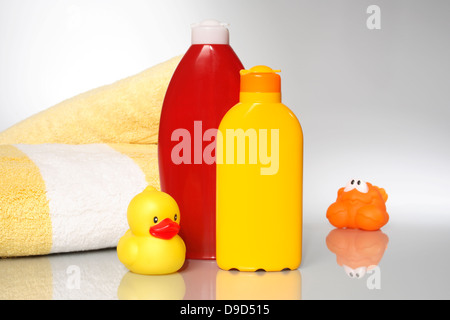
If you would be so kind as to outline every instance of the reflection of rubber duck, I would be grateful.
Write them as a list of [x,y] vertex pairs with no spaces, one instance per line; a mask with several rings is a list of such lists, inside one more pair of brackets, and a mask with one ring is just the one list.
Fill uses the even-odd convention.
[[360,278],[364,276],[366,272],[371,270],[378,265],[382,258],[387,247],[389,240],[388,236],[381,231],[381,230],[370,232],[354,229],[334,229],[327,235],[326,242],[328,249],[336,255],[338,265],[342,266],[349,277],[354,278]]
[[184,265],[186,248],[183,240],[178,236],[180,217],[180,212],[177,204],[174,199],[164,192],[160,192],[150,186],[141,193],[132,199],[128,208],[127,217],[130,228],[120,240],[117,247],[117,251],[119,259],[130,271],[140,274],[166,274],[178,271]]
[[387,201],[388,196],[384,189],[372,185],[361,180],[353,179],[348,183],[346,187],[339,189],[337,199],[327,210],[327,217],[331,224],[338,228],[357,228],[370,231],[377,230],[384,226],[389,221],[389,216],[386,210],[385,202]]
[[137,274],[128,271],[121,280],[117,293],[118,299],[123,300],[181,300],[184,298],[186,290],[186,286],[183,278],[181,274],[177,272],[165,275],[155,275],[149,276]]

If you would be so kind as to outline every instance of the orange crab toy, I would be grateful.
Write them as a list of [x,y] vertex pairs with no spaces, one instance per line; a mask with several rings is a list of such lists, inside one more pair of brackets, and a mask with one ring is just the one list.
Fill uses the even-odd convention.
[[370,231],[375,231],[386,225],[389,219],[385,204],[387,200],[388,196],[384,189],[357,179],[353,179],[344,187],[339,189],[337,199],[328,209],[326,215],[330,223],[337,228],[345,228],[358,229]]

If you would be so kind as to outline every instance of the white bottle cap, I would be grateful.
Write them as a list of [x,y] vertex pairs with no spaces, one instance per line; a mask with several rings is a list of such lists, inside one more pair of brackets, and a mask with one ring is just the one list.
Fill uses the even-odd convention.
[[192,44],[229,44],[229,32],[227,28],[228,24],[224,23],[214,20],[205,20],[200,23],[196,23],[191,25],[192,29]]

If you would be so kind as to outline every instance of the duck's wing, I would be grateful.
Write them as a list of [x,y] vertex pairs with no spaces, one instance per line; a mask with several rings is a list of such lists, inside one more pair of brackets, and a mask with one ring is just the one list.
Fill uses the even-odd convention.
[[121,238],[117,246],[117,252],[119,260],[126,266],[129,266],[133,264],[137,258],[138,254],[138,251],[139,247],[135,237],[134,237],[127,234]]

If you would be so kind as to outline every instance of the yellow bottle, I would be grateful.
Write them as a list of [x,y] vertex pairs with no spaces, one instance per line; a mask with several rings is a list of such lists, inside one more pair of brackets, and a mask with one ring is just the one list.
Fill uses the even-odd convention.
[[285,269],[296,269],[300,266],[302,250],[302,208],[303,136],[300,124],[296,117],[281,101],[281,79],[276,70],[263,66],[257,66],[250,69],[241,71],[241,85],[240,102],[226,113],[221,122],[217,135],[217,152],[216,156],[217,170],[217,207],[216,236],[217,262],[219,267],[224,270],[237,269],[241,271],[255,271],[261,269],[268,271],[279,271]]

